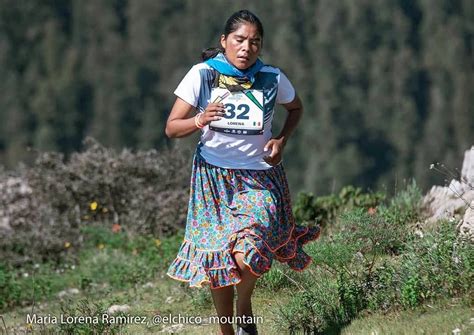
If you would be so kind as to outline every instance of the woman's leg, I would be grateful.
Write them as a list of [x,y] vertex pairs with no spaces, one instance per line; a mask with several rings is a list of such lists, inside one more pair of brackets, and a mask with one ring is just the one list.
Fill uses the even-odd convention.
[[[232,320],[234,309],[233,310],[234,290],[234,285],[224,287],[215,289],[211,289],[211,294],[213,299],[217,314],[220,317],[224,316],[228,318],[229,322],[233,321]],[[221,331],[220,335],[235,335],[232,323],[224,324],[226,323],[221,323],[220,326]]]
[[234,256],[239,268],[240,275],[242,280],[236,285],[237,291],[237,316],[253,316],[251,301],[251,297],[258,277],[253,274],[249,269],[247,265],[243,261],[243,253],[237,251]]

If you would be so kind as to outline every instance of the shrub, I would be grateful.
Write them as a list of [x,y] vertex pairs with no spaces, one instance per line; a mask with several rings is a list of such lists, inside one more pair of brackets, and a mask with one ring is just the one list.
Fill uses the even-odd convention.
[[[107,334],[111,335],[116,334],[123,334],[122,330],[123,326],[120,322],[116,323],[112,322],[102,322],[102,316],[107,313],[106,311],[107,307],[103,302],[91,301],[87,299],[82,299],[75,304],[71,299],[61,303],[61,314],[64,320],[76,318],[90,318],[91,322],[69,322],[59,323],[54,327],[57,332],[63,334],[82,334],[80,335]],[[126,316],[124,313],[118,313],[114,317]]]
[[320,223],[324,226],[333,221],[337,218],[337,215],[345,209],[360,208],[366,208],[364,209],[374,208],[386,198],[382,193],[363,193],[361,188],[356,188],[352,186],[347,186],[342,189],[338,195],[331,194],[327,196],[315,197],[312,193],[300,192],[297,196],[294,206],[294,212],[296,220],[300,222],[309,221],[315,221]]
[[286,287],[291,287],[293,284],[285,273],[289,267],[283,266],[276,261],[273,261],[271,269],[262,276],[262,278],[257,281],[257,286],[267,289],[271,291],[274,291],[282,289]]
[[293,331],[317,332],[328,333],[341,327],[364,311],[386,311],[400,307],[411,308],[418,306],[426,301],[440,297],[455,297],[466,293],[472,294],[471,284],[474,280],[474,249],[471,242],[458,234],[451,221],[439,221],[435,230],[415,235],[413,224],[400,218],[419,219],[417,190],[411,186],[405,192],[400,194],[381,210],[370,213],[360,207],[340,214],[341,229],[333,235],[325,236],[317,243],[309,244],[306,250],[320,270],[316,275],[304,277],[298,288],[303,288],[285,308],[280,310],[280,322]]
[[[382,270],[384,265],[383,258],[392,254],[398,243],[398,238],[403,228],[388,222],[376,214],[370,214],[366,209],[357,207],[339,215],[341,230],[333,235],[324,237],[317,243],[309,244],[307,250],[316,265],[317,263],[323,271],[321,277],[308,279],[305,283],[309,290],[295,299],[300,300],[302,307],[296,311],[298,318],[304,316],[304,326],[312,325],[310,331],[326,332],[353,319],[362,311],[369,308],[377,308],[379,303],[386,306],[387,302],[383,294],[379,290],[385,287],[390,292],[394,290],[394,286],[386,287],[387,284],[379,281],[388,278]],[[313,301],[311,306],[307,306],[306,298]],[[294,327],[295,320],[291,320],[288,327]]]
[[198,311],[204,308],[207,308],[213,304],[212,298],[211,294],[210,289],[201,289],[189,288],[191,287],[185,285],[183,288],[185,293],[190,297],[192,306],[197,311]]
[[357,208],[341,214],[339,218],[340,222],[341,230],[328,238],[317,243],[312,244],[308,247],[316,264],[323,264],[335,270],[340,269],[349,264],[354,257],[360,258],[367,267],[372,267],[375,261],[376,255],[391,254],[398,249],[400,244],[400,237],[407,232],[403,226],[396,225],[375,214],[371,214],[362,208]]
[[399,296],[400,278],[398,271],[399,266],[396,261],[396,260],[388,258],[384,258],[373,270],[370,277],[366,277],[363,283],[364,289],[364,300],[366,304],[366,308],[371,311],[380,312],[384,312],[397,307],[401,305]]
[[[306,249],[319,269],[315,276],[302,276],[302,283],[296,287],[304,287],[285,308],[279,310],[280,320],[290,331],[320,332],[324,333],[336,331],[356,317],[364,310],[385,311],[398,307],[414,307],[431,297],[440,295],[451,296],[468,291],[468,282],[472,282],[472,249],[457,240],[454,228],[440,225],[440,229],[433,235],[426,235],[420,243],[420,236],[414,234],[414,222],[420,219],[419,205],[421,194],[414,181],[387,203],[379,203],[377,207],[367,207],[359,205],[369,203],[367,199],[361,202],[344,201],[351,204],[346,208],[341,207],[333,213],[338,212],[335,232],[322,237],[319,242],[309,244]],[[334,202],[341,206],[343,197],[339,197]],[[308,197],[300,204],[311,203]],[[307,210],[316,207],[306,206],[301,207]]]
[[45,264],[37,269],[33,267],[19,270],[7,265],[0,265],[0,311],[6,310],[7,308],[20,305],[21,306],[29,305],[40,299],[44,299],[51,298],[53,294],[67,287],[66,280],[53,270],[49,264]]
[[42,153],[31,168],[24,168],[17,172],[17,176],[4,176],[3,182],[7,191],[0,195],[0,216],[6,218],[7,222],[0,221],[0,255],[7,263],[19,265],[28,262],[54,259],[59,260],[77,251],[84,241],[82,228],[99,222],[107,229],[118,227],[134,234],[150,234],[159,238],[173,233],[184,226],[189,190],[190,164],[191,154],[178,150],[163,150],[159,152],[155,150],[133,152],[127,149],[119,153],[104,147],[91,138],[86,138],[84,152],[74,153],[66,163],[61,153]]
[[421,301],[432,298],[446,296],[457,296],[473,289],[470,284],[474,281],[474,249],[470,241],[458,235],[452,222],[444,220],[439,222],[434,230],[426,232],[421,236],[413,236],[412,240],[406,244],[406,252],[402,255],[400,273],[402,284],[402,304],[408,307],[414,307]]
[[313,280],[310,286],[297,291],[292,294],[290,301],[279,306],[277,312],[275,320],[275,326],[286,333],[293,334],[297,334],[303,332],[306,334],[328,333],[331,329],[336,327],[341,324],[345,324],[349,319],[340,303],[339,297],[338,286],[333,277],[323,271],[317,272],[317,280]]
[[155,279],[157,274],[169,265],[176,255],[183,238],[178,234],[159,240],[152,236],[133,236],[124,232],[113,233],[100,227],[88,227],[84,233],[85,247],[81,249],[76,258],[62,263],[59,267],[55,264],[45,263],[32,266],[26,265],[19,269],[15,268],[11,265],[0,265],[0,312],[14,306],[31,304],[35,301],[39,301],[52,298],[60,291],[73,287],[92,294],[96,293],[103,287],[118,289],[136,288],[138,285]]
[[377,208],[377,212],[386,220],[394,224],[401,225],[405,225],[411,223],[415,223],[421,219],[421,209],[422,193],[415,181],[413,180],[407,184],[407,187],[399,192],[392,198],[388,204],[383,204]]
[[[86,285],[103,283],[107,283],[114,288],[123,289],[129,287],[136,287],[136,285],[141,284],[153,279],[158,272],[169,265],[177,253],[182,239],[178,234],[162,239],[157,239],[151,235],[135,236],[131,236],[125,232],[115,233],[107,232],[100,236],[101,228],[98,229],[89,229],[86,235],[86,239],[92,244],[80,253],[82,274]],[[93,236],[90,240],[87,236]]]

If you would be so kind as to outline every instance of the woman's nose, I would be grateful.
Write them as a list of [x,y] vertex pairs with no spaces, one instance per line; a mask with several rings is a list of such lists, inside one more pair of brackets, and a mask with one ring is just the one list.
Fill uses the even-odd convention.
[[249,40],[245,40],[242,44],[242,49],[247,50],[247,51],[250,50],[250,42]]

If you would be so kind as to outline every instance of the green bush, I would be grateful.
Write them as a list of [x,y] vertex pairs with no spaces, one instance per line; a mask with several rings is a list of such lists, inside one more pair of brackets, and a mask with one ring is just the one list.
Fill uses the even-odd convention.
[[16,306],[32,304],[33,302],[51,298],[60,291],[68,288],[75,287],[84,291],[91,292],[105,284],[110,288],[119,289],[134,288],[138,285],[155,279],[157,274],[169,265],[177,253],[182,240],[182,233],[159,240],[151,236],[136,236],[121,232],[114,233],[101,227],[90,226],[83,231],[84,246],[73,259],[67,260],[74,263],[65,262],[59,265],[52,263],[44,263],[31,266],[26,265],[19,269],[7,264],[0,265],[0,311]]
[[22,294],[23,292],[21,287],[15,279],[13,272],[9,270],[6,266],[0,264],[0,310],[4,310],[11,305],[15,304],[17,302],[22,300]]
[[279,329],[291,334],[303,332],[309,334],[327,333],[338,325],[347,323],[350,318],[345,313],[345,311],[340,302],[339,297],[338,286],[333,277],[324,271],[320,271],[307,288],[292,293],[290,301],[279,306],[275,318],[275,326]]
[[150,235],[138,236],[130,235],[124,232],[113,233],[109,231],[104,232],[101,228],[88,228],[86,236],[86,243],[91,246],[85,249],[81,254],[82,263],[81,268],[83,269],[82,273],[86,278],[94,283],[109,283],[112,287],[119,288],[133,287],[135,285],[144,283],[154,278],[159,271],[168,266],[176,255],[182,240],[182,231],[178,234],[160,240]]
[[364,208],[357,208],[341,214],[339,218],[341,230],[327,239],[319,241],[319,243],[313,243],[308,247],[316,264],[322,264],[334,269],[340,269],[350,264],[354,256],[360,257],[366,266],[372,266],[375,260],[376,255],[391,254],[400,248],[401,238],[406,232],[406,228],[392,223],[377,215],[368,213]]
[[50,299],[54,294],[67,287],[69,281],[61,275],[59,270],[55,271],[53,265],[46,263],[37,268],[33,267],[25,267],[21,269],[16,269],[9,265],[4,264],[0,266],[0,311],[4,310],[11,307],[29,305],[40,299]]
[[184,286],[184,290],[186,294],[187,293],[191,300],[191,304],[195,310],[199,311],[200,310],[204,308],[207,308],[213,304],[211,293],[209,289],[197,289],[191,288],[188,286]]
[[288,267],[280,265],[277,261],[274,261],[270,270],[264,274],[262,278],[257,281],[257,286],[272,291],[280,290],[286,287],[290,287],[294,284],[289,280],[287,275],[285,275],[285,271],[287,271]]
[[342,189],[338,195],[331,194],[327,196],[315,197],[312,193],[300,192],[297,196],[294,206],[294,211],[295,217],[298,222],[311,221],[315,221],[322,224],[324,226],[336,219],[338,214],[345,209],[357,208],[358,207],[369,209],[370,208],[374,208],[384,200],[386,196],[381,193],[363,193],[361,188],[356,188],[352,186],[347,186]]
[[363,284],[366,289],[364,295],[364,299],[367,310],[376,312],[387,311],[396,308],[401,305],[399,297],[399,291],[400,281],[398,272],[398,266],[397,262],[390,258],[384,258],[373,270],[370,277],[366,277]]
[[421,281],[418,273],[410,273],[405,279],[401,287],[401,302],[404,306],[409,307],[414,307],[418,305],[422,301],[423,289],[421,286]]
[[299,276],[303,280],[296,286],[300,290],[286,307],[280,308],[279,315],[280,327],[293,331],[324,333],[338,332],[345,325],[364,311],[386,311],[398,308],[412,308],[437,297],[455,297],[466,293],[472,294],[471,284],[474,280],[474,249],[472,243],[460,237],[452,223],[445,221],[438,222],[435,230],[415,234],[415,229],[421,229],[415,223],[421,219],[420,206],[421,193],[414,182],[387,203],[381,203],[376,209],[370,211],[362,207],[355,207],[340,212],[337,218],[338,228],[334,234],[325,235],[316,243],[309,243],[306,249],[318,271],[308,270],[313,275]]
[[471,284],[474,280],[474,249],[471,242],[457,235],[456,230],[452,222],[443,220],[439,222],[434,230],[426,232],[421,236],[413,236],[412,240],[406,243],[406,252],[402,255],[400,271],[402,280],[402,303],[408,307],[413,307],[423,300],[439,297],[456,296],[472,290]]
[[421,217],[421,209],[422,193],[415,181],[413,180],[407,184],[407,187],[399,192],[392,198],[388,204],[383,204],[377,208],[377,212],[386,220],[394,224],[401,225],[405,225],[409,223],[416,223]]
[[[102,322],[102,315],[107,313],[106,309],[107,307],[103,302],[91,301],[88,299],[81,299],[79,302],[75,303],[71,300],[67,300],[61,303],[60,307],[62,315],[64,319],[81,317],[82,318],[90,317],[92,321],[94,317],[98,322],[83,322],[61,323],[55,325],[54,329],[56,333],[63,334],[93,335],[98,334],[107,334],[111,335],[118,334],[122,334],[123,325],[119,323],[108,322]],[[118,313],[113,316],[126,316],[122,313]]]

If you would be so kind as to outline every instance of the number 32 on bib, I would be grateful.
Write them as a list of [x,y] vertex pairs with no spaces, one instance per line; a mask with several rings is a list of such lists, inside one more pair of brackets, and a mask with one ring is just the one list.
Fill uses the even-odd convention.
[[211,97],[210,101],[223,103],[226,110],[225,115],[219,120],[212,121],[209,125],[210,130],[232,134],[249,135],[257,135],[263,133],[263,123],[264,111],[263,92],[259,90],[255,90],[251,89],[242,91],[232,92],[222,88],[212,88]]

